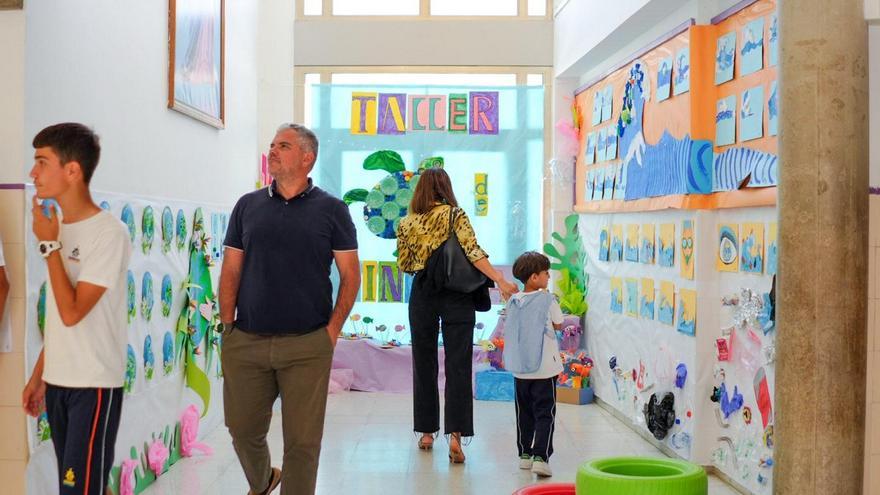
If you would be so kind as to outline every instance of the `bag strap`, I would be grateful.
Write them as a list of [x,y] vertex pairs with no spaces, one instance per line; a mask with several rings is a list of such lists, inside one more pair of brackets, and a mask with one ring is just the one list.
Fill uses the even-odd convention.
[[451,238],[454,234],[454,217],[455,207],[451,206],[450,205],[449,226],[448,233],[448,237],[446,238]]

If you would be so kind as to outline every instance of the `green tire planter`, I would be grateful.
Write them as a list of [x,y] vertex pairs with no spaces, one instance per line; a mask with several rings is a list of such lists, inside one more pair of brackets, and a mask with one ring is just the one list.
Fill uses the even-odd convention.
[[668,459],[635,457],[616,457],[591,460],[579,468],[576,479],[576,495],[708,495],[708,482],[706,473],[700,466],[684,461]]

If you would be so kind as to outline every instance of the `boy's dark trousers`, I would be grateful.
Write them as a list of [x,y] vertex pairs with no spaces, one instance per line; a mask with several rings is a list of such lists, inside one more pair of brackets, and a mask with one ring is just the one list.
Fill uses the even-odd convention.
[[515,403],[517,422],[517,446],[520,457],[526,455],[548,461],[553,452],[553,433],[555,426],[556,400],[555,377],[541,379],[525,379],[515,378]]
[[47,415],[58,466],[60,495],[104,495],[109,473],[114,463],[114,448],[120,421],[123,395],[123,388],[75,388],[61,387],[47,384],[46,395]]

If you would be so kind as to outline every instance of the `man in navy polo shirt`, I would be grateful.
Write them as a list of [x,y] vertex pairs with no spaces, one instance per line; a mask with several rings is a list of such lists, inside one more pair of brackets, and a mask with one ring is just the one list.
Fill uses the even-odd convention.
[[[280,482],[283,494],[314,494],[333,349],[359,289],[360,279],[356,232],[346,204],[314,185],[308,175],[315,164],[319,143],[313,131],[298,124],[282,124],[270,146],[268,165],[274,180],[270,186],[242,196],[234,208],[228,225],[219,291],[221,323],[218,328],[223,336],[224,408],[225,420],[252,494],[269,494]],[[282,469],[272,468],[266,438],[275,399],[281,397],[284,450]],[[335,260],[341,279],[334,308],[330,267]]]

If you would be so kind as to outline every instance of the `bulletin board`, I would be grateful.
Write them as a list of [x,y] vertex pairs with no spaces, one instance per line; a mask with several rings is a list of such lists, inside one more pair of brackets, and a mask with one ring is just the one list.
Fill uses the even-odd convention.
[[580,146],[576,164],[574,210],[580,212],[618,212],[668,209],[709,209],[775,205],[778,174],[778,107],[776,95],[777,64],[775,1],[757,1],[712,25],[695,25],[692,19],[624,62],[604,76],[581,87],[576,94]]

